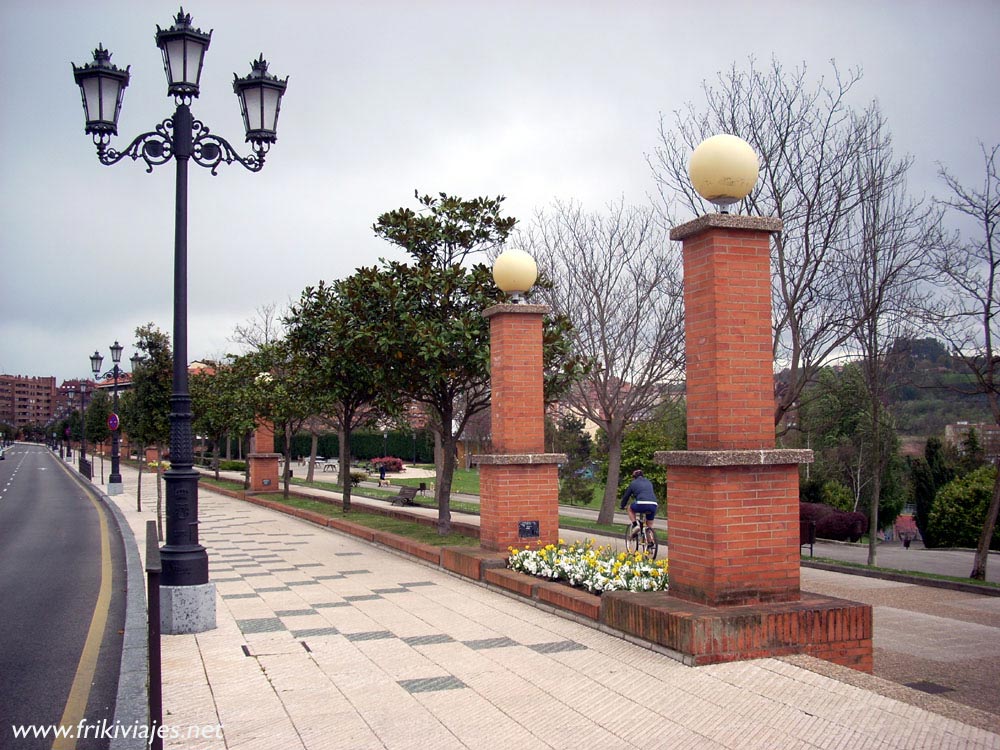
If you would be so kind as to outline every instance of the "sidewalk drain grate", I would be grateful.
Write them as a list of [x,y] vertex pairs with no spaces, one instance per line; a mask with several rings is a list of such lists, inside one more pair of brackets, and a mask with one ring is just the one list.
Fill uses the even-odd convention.
[[929,694],[939,694],[953,691],[955,689],[928,681],[916,681],[918,682],[906,683],[906,686]]
[[439,691],[455,689],[460,689],[468,687],[460,680],[453,676],[445,676],[441,677],[413,679],[398,681],[398,684],[410,693],[434,692]]

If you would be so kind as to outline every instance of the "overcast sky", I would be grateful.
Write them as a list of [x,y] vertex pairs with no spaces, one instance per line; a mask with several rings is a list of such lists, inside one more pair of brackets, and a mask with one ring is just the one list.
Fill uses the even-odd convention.
[[[830,58],[843,68],[861,65],[865,77],[850,99],[858,108],[877,97],[894,135],[897,152],[916,159],[909,182],[917,194],[940,192],[938,161],[970,185],[982,181],[980,143],[1000,142],[1000,4],[996,0],[679,2],[485,1],[200,0],[184,3],[197,28],[214,31],[193,115],[246,153],[232,74],[246,75],[250,61],[262,52],[276,75],[290,76],[275,143],[260,174],[224,165],[217,176],[191,163],[189,218],[189,352],[192,359],[219,356],[235,349],[228,337],[262,305],[297,300],[304,286],[349,275],[357,267],[401,255],[370,230],[378,214],[402,206],[416,207],[412,191],[507,196],[506,213],[524,220],[555,199],[576,199],[594,211],[621,197],[641,204],[655,191],[645,156],[656,148],[660,116],[701,98],[701,82],[753,54],[765,67],[773,55],[789,68],[805,63],[814,79],[831,73]],[[132,67],[115,144],[119,149],[172,114],[154,30],[171,25],[179,4],[154,0],[4,0],[0,11],[3,117],[0,127],[2,254],[0,269],[0,372],[67,379],[89,375],[88,355],[118,339],[131,357],[134,328],[150,321],[171,333],[174,190],[174,162],[146,174],[143,162],[101,166],[88,135],[70,63],[88,63],[99,41],[112,52],[115,65]]]

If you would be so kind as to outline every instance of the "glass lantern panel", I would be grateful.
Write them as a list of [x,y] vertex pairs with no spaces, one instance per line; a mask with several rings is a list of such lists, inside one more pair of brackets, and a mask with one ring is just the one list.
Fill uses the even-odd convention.
[[280,93],[277,89],[271,88],[267,88],[263,90],[262,112],[262,127],[267,130],[276,131],[276,124],[280,99]]
[[246,129],[249,131],[262,129],[263,126],[262,121],[261,89],[257,86],[243,89],[242,94],[244,99],[246,114]]
[[194,41],[189,40],[185,47],[185,82],[198,86],[200,78],[201,64],[204,52],[204,46]]
[[101,115],[101,119],[113,123],[117,121],[117,108],[120,89],[120,83],[114,79],[103,77],[100,80]]
[[97,77],[91,77],[85,79],[82,83],[86,113],[86,121],[92,121],[100,119],[100,79]]
[[165,54],[169,62],[169,83],[177,84],[186,82],[185,75],[185,42],[183,38],[178,38],[166,42]]

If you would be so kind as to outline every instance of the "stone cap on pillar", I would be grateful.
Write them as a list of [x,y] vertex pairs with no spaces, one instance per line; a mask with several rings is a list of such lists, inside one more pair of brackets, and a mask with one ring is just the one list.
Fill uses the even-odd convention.
[[729,466],[782,465],[806,463],[814,463],[814,452],[809,449],[767,449],[761,450],[675,451],[659,451],[654,453],[654,463],[666,466]]
[[542,464],[558,464],[565,463],[567,459],[566,454],[556,453],[530,454],[476,454],[469,457],[470,463],[485,465],[519,465]]
[[731,214],[711,213],[699,217],[691,221],[672,228],[670,232],[670,239],[674,241],[681,241],[712,228],[760,231],[771,233],[781,232],[783,228],[783,222],[777,218]]
[[507,313],[524,314],[536,314],[543,315],[548,313],[551,309],[548,305],[540,304],[526,304],[502,303],[486,308],[481,315],[488,319],[495,315]]

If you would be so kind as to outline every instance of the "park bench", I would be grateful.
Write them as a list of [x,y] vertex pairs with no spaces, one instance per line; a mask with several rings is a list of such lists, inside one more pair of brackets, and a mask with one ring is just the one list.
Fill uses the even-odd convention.
[[816,539],[816,522],[812,520],[800,520],[800,547],[807,545],[810,547],[810,557],[813,557],[814,546]]
[[415,505],[413,501],[418,490],[416,487],[410,486],[402,486],[399,491],[392,501],[392,505],[399,505],[410,506]]

